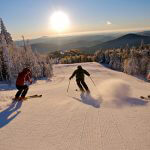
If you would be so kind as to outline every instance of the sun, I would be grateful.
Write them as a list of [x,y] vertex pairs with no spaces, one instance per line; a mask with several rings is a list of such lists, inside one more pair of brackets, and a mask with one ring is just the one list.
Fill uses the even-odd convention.
[[70,22],[69,17],[64,12],[60,11],[57,11],[53,13],[50,18],[50,23],[52,30],[54,30],[56,32],[61,33],[67,30],[68,28],[69,30]]

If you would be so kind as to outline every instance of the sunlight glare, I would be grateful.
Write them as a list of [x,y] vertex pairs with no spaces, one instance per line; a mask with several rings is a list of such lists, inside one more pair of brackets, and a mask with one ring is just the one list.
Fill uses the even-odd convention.
[[56,32],[61,33],[59,32],[63,32],[69,28],[70,22],[69,18],[68,17],[64,12],[60,11],[57,11],[53,13],[50,19],[51,28]]

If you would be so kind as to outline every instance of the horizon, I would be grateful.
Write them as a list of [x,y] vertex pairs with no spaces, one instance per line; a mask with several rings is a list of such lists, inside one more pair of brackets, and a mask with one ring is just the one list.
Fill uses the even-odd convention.
[[[121,30],[105,31],[98,31],[84,32],[80,32],[67,34],[63,34],[51,35],[52,36],[48,35],[42,35],[38,37],[32,38],[26,38],[26,40],[33,40],[43,38],[53,38],[62,37],[77,36],[87,36],[85,35],[89,36],[92,35],[90,36],[95,35],[105,35],[118,33],[122,34],[120,33],[133,34],[137,34],[139,32],[145,32],[150,31],[149,27],[148,29],[137,29],[133,30],[135,29]],[[22,41],[22,38],[14,40],[15,41]]]
[[[56,1],[50,0],[39,0],[35,1],[25,0],[21,1],[17,0],[14,2],[6,0],[6,1],[1,2],[0,11],[1,17],[7,29],[11,34],[14,40],[21,40],[22,34],[27,39],[34,39],[39,38],[45,36],[51,37],[64,36],[68,36],[92,34],[102,34],[116,32],[128,32],[145,31],[150,30],[150,26],[149,17],[150,12],[149,5],[150,7],[150,2],[145,0],[142,1],[138,0],[136,2],[132,2],[128,0],[121,2],[118,0],[102,0],[100,1],[96,0],[92,2],[88,0],[85,3],[78,0],[76,2],[72,0],[71,1],[65,0],[54,0]],[[53,23],[50,20],[54,14],[57,14],[61,11],[65,15],[61,17],[55,15]],[[59,24],[61,20],[62,24]],[[66,22],[63,21],[66,19]],[[52,23],[53,28],[51,26]]]

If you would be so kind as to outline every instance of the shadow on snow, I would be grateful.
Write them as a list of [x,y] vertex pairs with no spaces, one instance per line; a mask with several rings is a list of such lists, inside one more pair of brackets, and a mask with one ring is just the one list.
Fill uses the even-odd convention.
[[96,108],[100,108],[100,105],[101,101],[94,98],[90,95],[83,95],[85,94],[81,95],[83,94],[80,95],[81,99],[75,97],[71,97],[74,99],[85,104],[90,105]]
[[[22,105],[22,101],[16,101],[14,102],[6,109],[1,112],[0,113],[0,128],[4,127],[5,126],[9,123],[19,115],[20,111],[18,111],[19,107],[20,109]],[[13,114],[14,113],[16,114]]]
[[131,106],[144,106],[148,104],[148,101],[137,98],[131,97],[127,97],[124,99],[122,104],[125,104]]
[[131,97],[126,97],[123,99],[112,99],[111,101],[107,101],[102,100],[102,99],[103,98],[98,99],[98,100],[89,95],[87,96],[85,96],[81,95],[81,98],[71,97],[74,99],[85,104],[90,105],[96,108],[100,108],[100,105],[102,102],[103,101],[104,105],[104,106],[115,107],[121,108],[122,107],[129,106],[133,107],[134,106],[145,106],[150,102],[148,101],[137,98]]
[[137,98],[131,97],[124,97],[126,98],[118,99],[114,99],[110,101],[105,101],[104,104],[105,106],[114,107],[122,108],[123,107],[128,107],[141,106],[145,106],[150,102],[148,101]]

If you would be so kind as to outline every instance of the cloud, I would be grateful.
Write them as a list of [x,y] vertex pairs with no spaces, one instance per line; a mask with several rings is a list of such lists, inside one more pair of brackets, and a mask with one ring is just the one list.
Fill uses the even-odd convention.
[[109,21],[106,22],[107,25],[111,25],[112,23]]

